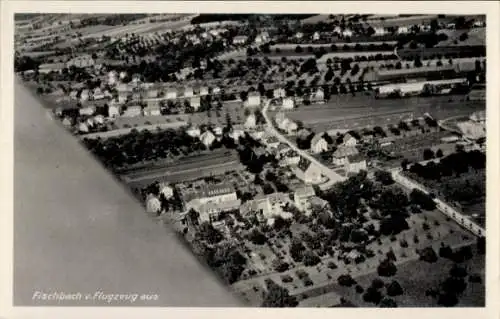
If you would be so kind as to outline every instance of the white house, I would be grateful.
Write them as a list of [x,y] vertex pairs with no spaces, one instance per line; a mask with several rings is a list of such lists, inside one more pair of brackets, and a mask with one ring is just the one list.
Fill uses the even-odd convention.
[[84,133],[88,133],[89,131],[89,129],[87,125],[85,124],[87,123],[82,122],[81,124],[80,122],[78,128],[79,132]]
[[96,110],[95,106],[91,105],[88,106],[84,107],[83,107],[79,109],[79,114],[81,115],[85,115],[90,116],[94,114]]
[[311,152],[314,154],[318,154],[328,150],[328,144],[326,140],[319,134],[317,134],[312,138],[311,143]]
[[298,162],[299,164],[301,158],[298,153],[293,150],[289,150],[288,152],[284,154],[281,161],[280,162],[280,166],[289,166],[298,165]]
[[273,94],[274,98],[282,98],[286,97],[286,93],[285,89],[281,88],[277,88],[273,90]]
[[142,114],[142,110],[141,106],[137,105],[132,105],[134,106],[128,106],[124,112],[123,116],[126,117],[132,117],[141,116]]
[[349,29],[345,29],[342,33],[343,37],[352,37],[353,35],[353,31]]
[[148,213],[153,213],[157,214],[162,211],[161,210],[162,206],[160,201],[157,197],[152,194],[148,194],[146,200],[146,209]]
[[159,192],[167,199],[169,199],[173,197],[174,195],[174,189],[169,185],[165,183],[161,183],[159,186]]
[[189,98],[193,97],[194,93],[194,91],[192,87],[186,87],[184,91],[184,96],[185,98]]
[[205,96],[209,94],[209,90],[208,87],[202,87],[201,86],[199,95],[201,96]]
[[200,221],[211,221],[220,211],[235,209],[241,206],[241,202],[237,197],[236,191],[233,186],[226,184],[221,184],[217,185],[205,185],[199,190],[195,190],[184,194],[183,199],[184,205],[186,210],[195,209],[200,215]]
[[345,166],[345,170],[349,173],[358,173],[362,170],[366,170],[367,169],[367,165],[366,160],[360,155],[362,154],[354,154],[356,155],[348,156],[348,161]]
[[355,137],[348,133],[347,133],[343,136],[342,145],[347,146],[356,146],[358,141],[357,140]]
[[261,102],[261,97],[259,93],[257,92],[250,92],[248,95],[247,102],[247,106],[252,107],[256,106],[260,106]]
[[217,95],[221,93],[221,91],[220,87],[216,86],[217,87],[213,87],[212,92],[213,95]]
[[90,97],[90,91],[87,89],[85,89],[81,91],[80,97],[80,101],[83,102],[88,101]]
[[111,104],[108,109],[109,117],[112,118],[120,116],[121,112],[121,106],[118,104]]
[[217,136],[222,136],[223,133],[223,129],[219,126],[217,126],[213,128],[213,133]]
[[309,200],[311,197],[315,196],[315,192],[313,187],[309,185],[309,186],[302,187],[297,189],[294,193],[294,201],[295,205],[299,210],[304,211],[308,210],[310,205]]
[[165,97],[167,98],[165,99],[176,99],[177,97],[177,90],[172,88],[171,89],[167,89]]
[[190,128],[186,130],[186,133],[190,136],[196,138],[194,137],[199,137],[201,136],[201,132],[199,128],[194,126],[191,126]]
[[62,124],[66,127],[71,127],[73,124],[73,120],[72,122],[71,118],[67,117],[65,117],[62,122]]
[[349,161],[348,157],[359,154],[359,151],[353,146],[342,146],[341,144],[333,154],[332,157],[333,164],[337,165],[338,166],[342,166],[349,163]]
[[206,130],[202,135],[201,133],[200,139],[201,141],[207,148],[211,146],[216,139],[215,135],[210,131]]
[[379,36],[383,36],[387,34],[388,32],[385,28],[381,27],[378,27],[374,28],[375,33],[374,34],[374,35]]
[[320,40],[320,36],[319,32],[315,31],[312,37],[312,39],[315,41]]
[[282,108],[287,110],[294,109],[295,105],[295,102],[293,98],[291,97],[285,97],[287,98],[283,98],[282,103]]
[[248,37],[243,35],[241,36],[237,36],[233,38],[233,44],[245,44],[248,38]]
[[307,184],[319,184],[322,180],[321,171],[320,167],[319,167],[307,159],[302,157],[299,162],[295,171],[296,176]]
[[297,32],[295,35],[296,38],[298,39],[302,39],[304,35],[302,32]]
[[93,91],[92,96],[94,101],[95,100],[100,100],[105,98],[105,94],[103,92],[100,88],[95,88]]
[[100,114],[94,117],[95,124],[96,123],[101,125],[104,124],[105,120],[104,116]]
[[245,134],[244,130],[234,129],[230,132],[229,132],[228,136],[231,138],[235,141],[239,141],[240,137],[244,136]]
[[244,125],[246,129],[254,129],[256,126],[256,117],[254,113],[252,113],[248,115],[245,121]]
[[322,88],[318,88],[314,94],[313,92],[312,100],[316,102],[319,102],[324,101],[324,90]]
[[276,149],[279,146],[280,142],[273,134],[266,139],[266,143],[268,147]]
[[400,34],[406,34],[410,32],[410,28],[407,26],[399,26],[397,30],[397,33]]
[[144,110],[144,115],[147,116],[157,116],[161,115],[160,105],[159,105],[158,101],[148,101],[146,108]]
[[113,86],[117,84],[118,80],[118,73],[116,71],[113,70],[109,72],[108,71],[107,82],[110,86]]
[[200,108],[201,104],[201,100],[199,96],[194,96],[190,98],[190,104],[192,108],[196,111]]

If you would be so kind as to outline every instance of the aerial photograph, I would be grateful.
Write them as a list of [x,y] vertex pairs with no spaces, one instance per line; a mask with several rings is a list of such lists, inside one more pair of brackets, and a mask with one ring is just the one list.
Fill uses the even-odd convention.
[[[14,128],[14,299],[23,304],[50,298],[83,303],[84,292],[92,292],[92,301],[130,300],[134,291],[152,293],[134,297],[145,301],[163,295],[171,305],[185,306],[180,296],[192,295],[192,305],[210,305],[206,291],[221,290],[213,306],[278,307],[486,307],[486,15],[437,14],[231,14],[17,13],[14,18],[15,123]],[[118,191],[120,208],[105,203]],[[48,178],[65,184],[58,190],[41,179]],[[44,258],[66,264],[55,270]],[[67,282],[77,285],[72,292],[64,289]],[[174,243],[185,248],[172,253]],[[170,294],[158,291],[170,285]],[[36,248],[46,242],[50,250]],[[89,265],[104,272],[98,276]],[[77,270],[81,277],[64,272]],[[190,280],[191,289],[180,286]],[[36,211],[45,204],[48,212]],[[139,274],[131,270],[138,263]]]

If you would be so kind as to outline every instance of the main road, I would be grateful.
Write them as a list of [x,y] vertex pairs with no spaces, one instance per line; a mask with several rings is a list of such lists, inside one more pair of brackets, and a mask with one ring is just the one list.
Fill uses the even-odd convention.
[[329,181],[319,186],[324,189],[330,188],[333,184],[345,180],[346,178],[340,175],[333,170],[322,163],[312,156],[306,151],[299,148],[276,129],[273,124],[267,113],[271,100],[266,100],[263,107],[262,112],[264,118],[266,122],[266,131],[271,134],[277,137],[279,141],[286,144],[295,151],[301,156],[305,158],[315,165],[320,168],[323,175],[329,179]]

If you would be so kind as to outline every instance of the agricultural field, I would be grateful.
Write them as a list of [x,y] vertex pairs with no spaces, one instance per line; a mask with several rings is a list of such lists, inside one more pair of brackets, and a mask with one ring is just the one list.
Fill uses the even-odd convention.
[[403,99],[380,99],[376,100],[368,96],[358,96],[354,97],[346,96],[332,96],[331,100],[325,104],[321,105],[302,106],[292,111],[286,113],[288,117],[294,120],[303,122],[306,127],[310,127],[316,132],[321,132],[337,128],[345,128],[356,129],[380,124],[382,119],[385,124],[396,123],[412,114],[415,118],[421,116],[426,112],[438,119],[444,119],[452,116],[463,115],[469,115],[473,112],[485,108],[485,104],[480,102],[470,101],[464,101],[465,96],[447,96],[427,98],[423,97],[419,97]]

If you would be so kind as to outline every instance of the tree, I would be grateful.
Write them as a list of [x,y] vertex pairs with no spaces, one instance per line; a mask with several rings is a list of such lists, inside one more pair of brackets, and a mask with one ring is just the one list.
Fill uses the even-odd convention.
[[222,234],[217,230],[208,222],[203,222],[199,227],[197,235],[200,239],[204,240],[208,243],[211,244],[215,244],[221,241],[223,238]]
[[456,295],[452,293],[443,293],[445,294],[440,294],[438,300],[438,304],[445,307],[452,307],[458,304],[458,299]]
[[314,266],[318,264],[321,260],[317,255],[310,250],[307,250],[303,255],[303,262],[305,266]]
[[340,275],[337,279],[338,284],[342,286],[351,287],[351,286],[356,284],[356,282],[352,277],[351,275],[347,274],[342,274],[344,275]]
[[410,194],[410,201],[415,204],[420,205],[418,206],[425,210],[430,211],[434,210],[436,208],[436,204],[432,198],[429,195],[418,189],[413,189],[411,193]]
[[397,271],[397,268],[393,262],[392,263],[389,259],[385,259],[387,260],[382,261],[377,268],[377,271],[380,276],[389,277],[395,275]]
[[296,46],[295,51],[297,53],[302,53],[303,51],[302,47],[300,46]]
[[380,291],[371,287],[369,287],[366,291],[363,296],[363,300],[366,302],[370,302],[375,304],[379,304],[382,298],[382,295]]
[[381,170],[379,170],[374,173],[374,175],[376,180],[384,185],[390,185],[394,183],[394,181],[390,172],[385,171]]
[[427,148],[423,150],[423,156],[424,160],[429,160],[434,158],[435,156],[434,152],[431,149]]
[[288,289],[285,288],[277,284],[274,281],[270,280],[265,282],[267,287],[262,303],[262,307],[294,307],[298,305],[298,303],[295,297],[290,295]]
[[303,260],[304,256],[305,247],[304,246],[301,242],[295,239],[293,239],[291,244],[290,247],[290,254],[292,258],[295,262],[300,262]]
[[278,272],[283,272],[289,269],[289,264],[279,259],[275,259],[273,262],[273,268]]
[[249,238],[252,242],[253,243],[257,245],[264,245],[267,241],[267,237],[261,232],[257,229],[253,229],[249,236]]
[[439,250],[439,256],[443,258],[452,258],[453,254],[453,251],[449,245],[446,245],[446,247],[443,243]]
[[414,61],[414,66],[418,68],[421,67],[422,67],[422,63],[420,57],[416,57]]
[[468,39],[468,34],[469,33],[465,32],[463,33],[459,36],[459,40],[463,42],[464,41]]
[[435,156],[438,158],[442,158],[443,156],[443,151],[440,149],[439,148],[436,152]]
[[390,298],[383,298],[380,303],[379,306],[381,308],[394,308],[398,307],[396,301]]
[[400,284],[395,280],[394,279],[387,287],[387,295],[392,296],[396,296],[401,295],[403,294],[403,290]]
[[420,251],[419,252],[419,259],[425,261],[429,263],[433,263],[437,261],[438,259],[438,257],[436,253],[432,247],[427,247]]
[[468,274],[467,269],[456,264],[453,264],[452,268],[451,268],[449,273],[451,277],[458,278],[463,278],[467,277]]

